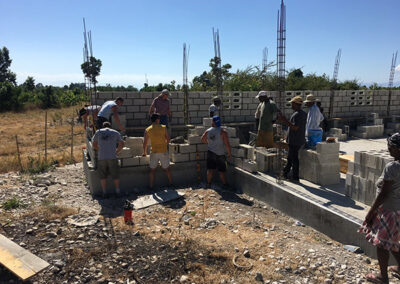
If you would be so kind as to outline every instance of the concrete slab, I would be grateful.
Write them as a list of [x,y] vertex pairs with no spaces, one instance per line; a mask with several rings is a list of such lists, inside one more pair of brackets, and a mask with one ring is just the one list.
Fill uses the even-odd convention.
[[159,204],[167,202],[181,197],[184,196],[184,192],[181,192],[173,190],[170,190],[166,189],[168,190],[163,190],[150,195],[146,195],[139,198],[132,202],[133,206],[134,204],[134,209],[138,210],[144,208],[157,204]]
[[380,138],[376,139],[353,139],[345,141],[341,141],[340,144],[340,151],[341,153],[345,153],[348,155],[354,155],[355,150],[356,151],[378,150],[387,150],[387,142],[386,138]]

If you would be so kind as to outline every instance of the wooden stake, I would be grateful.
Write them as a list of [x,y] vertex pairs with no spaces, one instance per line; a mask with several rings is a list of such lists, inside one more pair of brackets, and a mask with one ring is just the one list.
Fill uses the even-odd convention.
[[45,113],[45,158],[44,156],[46,163],[47,161],[47,110]]
[[71,162],[74,161],[73,150],[74,141],[73,140],[74,132],[73,134],[74,120],[74,113],[72,114],[71,129]]
[[20,168],[21,171],[23,171],[23,169],[21,161],[19,147],[17,135],[15,135],[17,150],[17,155]]

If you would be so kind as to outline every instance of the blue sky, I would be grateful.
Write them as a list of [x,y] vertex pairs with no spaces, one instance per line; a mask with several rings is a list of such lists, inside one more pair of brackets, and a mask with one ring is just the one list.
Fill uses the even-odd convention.
[[[150,84],[175,82],[182,84],[182,46],[185,42],[190,45],[188,76],[190,80],[205,70],[209,70],[208,63],[213,54],[212,27],[219,28],[220,35],[222,63],[231,63],[233,72],[251,65],[261,65],[263,48],[268,46],[269,52],[268,60],[276,60],[276,19],[281,0],[204,0],[200,1],[184,0],[111,1],[43,0],[0,0],[0,47],[5,46],[9,49],[12,60],[11,70],[17,74],[17,79],[20,84],[29,76],[33,76],[37,83],[60,85],[84,81],[80,66],[82,62],[83,30],[82,18],[85,17],[88,30],[92,30],[94,56],[102,60],[103,66],[98,81],[102,84],[143,86],[146,74]],[[388,82],[392,53],[400,48],[400,38],[398,34],[398,13],[400,9],[400,1],[396,0],[286,0],[287,14],[287,46],[286,69],[302,68],[303,72],[332,75],[335,58],[338,48],[342,49],[341,63],[338,80],[357,79],[366,84],[373,82],[384,84]],[[395,73],[395,82],[400,82],[400,72]]]

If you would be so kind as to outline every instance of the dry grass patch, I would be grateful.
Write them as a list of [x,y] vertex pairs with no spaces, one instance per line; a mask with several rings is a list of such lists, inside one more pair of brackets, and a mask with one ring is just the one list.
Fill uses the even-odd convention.
[[25,214],[25,216],[39,216],[45,220],[46,221],[51,221],[57,219],[64,219],[69,216],[72,215],[77,214],[77,210],[76,209],[58,205],[56,204],[55,200],[49,198],[42,201],[42,204],[38,207],[35,208],[31,211]]
[[[18,135],[19,148],[21,155],[21,161],[24,168],[28,168],[29,164],[29,157],[40,160],[44,160],[45,144],[45,110],[38,109],[22,112],[10,112],[0,113],[0,119],[2,123],[0,127],[0,173],[21,170],[17,158],[17,151],[15,135]],[[81,149],[84,144],[84,130],[81,124],[74,126],[74,156],[71,160],[71,122],[77,119],[76,111],[82,106],[74,106],[65,108],[47,110],[47,143],[48,161],[53,160],[62,165],[75,161],[82,161]]]

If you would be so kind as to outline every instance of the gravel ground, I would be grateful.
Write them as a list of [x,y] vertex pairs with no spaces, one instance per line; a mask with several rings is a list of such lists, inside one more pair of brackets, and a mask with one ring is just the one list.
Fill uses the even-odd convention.
[[[133,212],[134,225],[124,225],[122,207],[125,199],[134,200],[137,196],[99,200],[92,199],[86,186],[81,163],[57,168],[42,175],[28,176],[11,173],[0,176],[0,229],[2,234],[50,263],[49,267],[31,278],[27,283],[364,283],[366,273],[378,271],[377,261],[362,254],[354,254],[344,249],[343,245],[281,213],[277,210],[248,196],[218,189],[204,189],[200,187],[178,189],[186,194],[183,198]],[[0,265],[0,283],[20,283],[19,279]],[[18,209],[5,210],[4,204],[14,197],[22,203]],[[391,283],[400,283],[395,277],[391,276]]]

